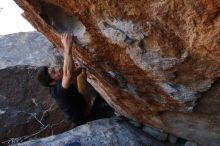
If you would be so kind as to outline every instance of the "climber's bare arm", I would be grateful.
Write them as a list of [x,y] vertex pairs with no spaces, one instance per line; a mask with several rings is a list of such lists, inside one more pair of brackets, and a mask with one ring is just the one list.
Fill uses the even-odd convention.
[[73,67],[74,66],[73,62],[71,49],[73,45],[74,41],[73,42],[73,37],[72,35],[68,33],[65,33],[61,35],[61,40],[63,44],[64,50],[64,57],[63,74],[62,83],[62,87],[65,89],[69,88],[70,85],[72,81]]

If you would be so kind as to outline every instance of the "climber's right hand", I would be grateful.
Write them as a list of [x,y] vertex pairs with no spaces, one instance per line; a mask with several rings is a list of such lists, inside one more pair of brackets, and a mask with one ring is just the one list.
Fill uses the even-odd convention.
[[64,49],[64,52],[69,53],[70,53],[72,46],[76,44],[75,43],[73,40],[73,35],[69,33],[66,32],[62,34],[61,37],[61,41],[63,45]]

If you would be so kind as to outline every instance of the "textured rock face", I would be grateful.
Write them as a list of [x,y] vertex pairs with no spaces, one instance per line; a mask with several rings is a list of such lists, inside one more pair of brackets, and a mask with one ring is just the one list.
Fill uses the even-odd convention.
[[35,145],[43,146],[54,145],[58,146],[62,146],[67,145],[74,142],[78,142],[83,146],[117,146],[141,146],[145,145],[158,146],[164,146],[166,145],[159,142],[157,141],[150,136],[143,132],[139,129],[135,128],[129,124],[124,120],[120,118],[113,118],[109,119],[103,119],[94,121],[78,127],[66,132],[62,134],[40,139],[35,140],[19,144],[16,145],[19,146],[37,146]]
[[7,145],[27,140],[31,138],[44,136],[48,136],[68,130],[70,128],[72,128],[70,123],[64,120],[64,116],[48,93],[48,89],[43,87],[37,82],[36,77],[37,68],[31,68],[27,66],[18,66],[16,67],[12,67],[0,70],[0,82],[1,80],[0,89],[0,126],[1,124],[0,133],[0,139],[1,145],[3,144]]
[[220,100],[219,98],[220,94],[219,90],[220,86],[218,78],[220,74],[219,54],[220,40],[220,18],[219,14],[220,1],[216,0],[200,0],[172,1],[168,0],[160,1],[143,0],[135,1],[126,0],[120,1],[96,0],[80,1],[74,0],[70,1],[62,0],[15,0],[20,7],[24,9],[24,17],[38,30],[45,34],[45,36],[59,48],[63,47],[62,46],[58,35],[66,31],[71,32],[78,37],[78,48],[73,49],[74,59],[80,61],[89,71],[89,81],[113,108],[123,115],[136,120],[142,123],[147,124],[186,139],[191,140],[204,145],[218,145],[220,141],[220,114],[219,110]]

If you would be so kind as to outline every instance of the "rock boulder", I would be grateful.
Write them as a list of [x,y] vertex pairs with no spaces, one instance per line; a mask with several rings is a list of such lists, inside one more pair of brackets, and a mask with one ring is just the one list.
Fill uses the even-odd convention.
[[127,117],[169,133],[203,145],[217,146],[220,142],[220,114],[219,110],[220,102],[220,85],[219,81],[220,71],[220,28],[219,30],[220,22],[220,1],[214,0],[189,0],[185,1],[169,0],[158,1],[146,0],[132,1],[134,0],[89,0],[85,1],[71,0],[14,0],[24,11],[23,15],[37,30],[41,32],[58,48],[63,48],[59,37],[62,33],[67,31],[72,33],[78,38],[77,43],[77,48],[73,49],[73,58],[79,61],[87,68],[88,72],[89,81],[109,104],[118,112]]
[[136,128],[128,123],[127,121],[122,118],[116,117],[112,117],[114,118],[107,119],[103,119],[90,122],[84,125],[80,126],[61,134],[52,136],[46,138],[29,141],[24,143],[16,144],[13,146],[36,146],[34,145],[44,146],[53,145],[58,146],[71,145],[71,143],[76,142],[80,143],[83,146],[143,146],[147,145],[154,146],[169,146],[169,144],[164,144],[154,139],[150,136],[145,133],[140,129]]

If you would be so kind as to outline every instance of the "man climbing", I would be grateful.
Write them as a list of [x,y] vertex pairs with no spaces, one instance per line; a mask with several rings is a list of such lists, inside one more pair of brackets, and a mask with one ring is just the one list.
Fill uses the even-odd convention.
[[[91,90],[88,89],[89,85],[85,78],[87,78],[85,69],[82,69],[82,71],[79,75],[79,68],[74,67],[74,62],[72,58],[72,53],[71,51],[72,47],[76,47],[74,40],[72,35],[68,33],[61,34],[61,41],[63,45],[64,49],[63,54],[64,58],[64,62],[63,69],[59,67],[41,67],[38,72],[38,79],[41,84],[45,86],[49,87],[50,93],[52,97],[53,97],[60,108],[64,113],[67,119],[70,120],[77,125],[83,124],[85,122],[89,120],[95,119],[103,117],[112,116],[113,112],[111,108],[107,105],[105,101],[99,97],[94,101],[91,96],[94,93],[89,93]],[[97,114],[101,112],[101,117]],[[107,112],[108,114],[106,115],[102,112]],[[77,79],[73,78],[77,76]]]

